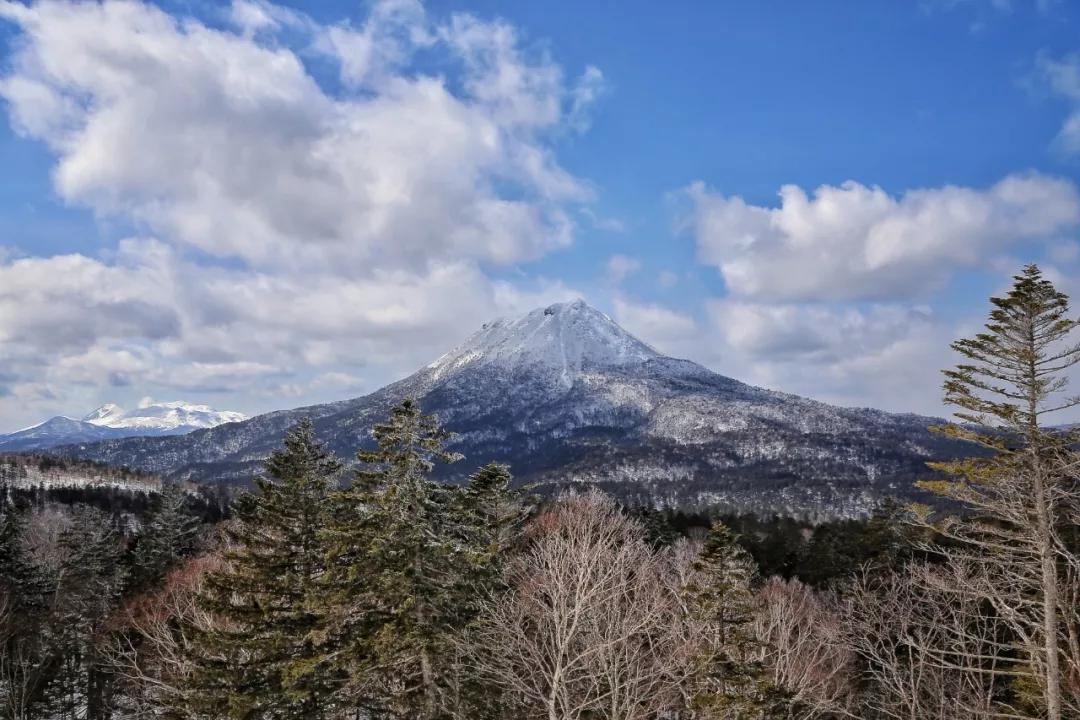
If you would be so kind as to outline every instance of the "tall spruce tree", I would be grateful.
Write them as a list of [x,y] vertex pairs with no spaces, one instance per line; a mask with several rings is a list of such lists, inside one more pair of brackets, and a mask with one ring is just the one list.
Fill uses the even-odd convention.
[[239,497],[234,509],[234,519],[227,531],[226,567],[208,578],[202,604],[219,618],[219,628],[202,636],[194,659],[199,667],[196,678],[206,705],[200,709],[216,717],[246,718],[325,718],[332,713],[335,676],[319,665],[318,634],[320,616],[313,607],[325,566],[325,550],[321,542],[328,515],[328,500],[343,466],[315,437],[311,422],[305,419],[285,437],[284,447],[274,452],[266,463],[266,476],[257,480],[255,491]]
[[467,484],[458,494],[458,526],[463,531],[462,542],[469,553],[470,566],[461,579],[473,587],[467,594],[475,601],[484,597],[500,582],[502,561],[506,552],[515,541],[528,510],[519,494],[512,489],[512,475],[507,464],[490,463],[471,475]]
[[500,689],[482,680],[470,665],[469,633],[484,604],[506,589],[504,567],[510,548],[518,542],[520,530],[529,510],[518,492],[512,489],[512,476],[508,465],[490,462],[471,475],[467,485],[456,494],[456,525],[461,534],[458,540],[461,548],[457,587],[454,591],[457,616],[455,638],[457,642],[452,643],[446,676],[444,705],[453,719],[495,720],[507,717],[510,712]]
[[692,700],[695,717],[706,719],[719,718],[745,719],[761,717],[765,698],[764,671],[754,657],[759,644],[752,630],[755,608],[752,587],[756,577],[756,567],[731,530],[721,522],[715,522],[710,529],[694,568],[694,582],[687,588],[688,604],[692,613],[703,629],[704,644],[697,671],[692,678]]
[[159,581],[184,558],[195,552],[200,520],[189,512],[187,492],[176,484],[164,484],[156,500],[157,505],[139,533],[132,559],[132,586],[136,589],[146,589]]
[[[984,332],[951,345],[965,360],[945,375],[945,398],[963,423],[939,428],[945,434],[979,444],[988,452],[977,458],[931,465],[953,476],[955,480],[922,482],[921,487],[967,506],[969,513],[930,524],[954,544],[940,549],[949,559],[978,569],[981,592],[1013,635],[1001,645],[1000,663],[986,657],[987,670],[1018,687],[1037,687],[1031,710],[1052,720],[1080,711],[1076,692],[1070,709],[1063,691],[1063,678],[1080,672],[1080,659],[1073,650],[1063,656],[1069,637],[1074,642],[1079,630],[1064,590],[1080,566],[1076,550],[1063,540],[1080,507],[1076,476],[1080,461],[1074,447],[1080,436],[1047,426],[1047,417],[1080,404],[1080,397],[1064,396],[1069,368],[1080,363],[1080,345],[1069,338],[1080,323],[1070,317],[1069,301],[1033,264],[1019,274],[1007,295],[990,299],[994,306]],[[1018,654],[1027,657],[1020,667],[1012,660]]]
[[389,421],[375,426],[373,433],[377,448],[358,452],[361,467],[352,486],[337,495],[337,511],[329,535],[331,547],[327,614],[335,619],[338,667],[350,676],[354,702],[379,716],[416,720],[438,718],[446,684],[444,674],[450,638],[460,618],[460,579],[463,566],[455,489],[432,481],[429,476],[436,463],[452,463],[460,457],[445,448],[452,435],[442,428],[435,417],[423,414],[414,399],[407,399],[392,409]]

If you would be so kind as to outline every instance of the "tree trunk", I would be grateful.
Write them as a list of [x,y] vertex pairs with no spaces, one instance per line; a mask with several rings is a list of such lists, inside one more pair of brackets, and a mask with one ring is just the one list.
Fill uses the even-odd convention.
[[1041,569],[1044,645],[1046,657],[1046,694],[1047,716],[1049,720],[1061,720],[1061,709],[1060,667],[1058,643],[1058,575],[1055,555],[1052,543],[1051,525],[1047,494],[1041,470],[1037,465],[1034,469]]

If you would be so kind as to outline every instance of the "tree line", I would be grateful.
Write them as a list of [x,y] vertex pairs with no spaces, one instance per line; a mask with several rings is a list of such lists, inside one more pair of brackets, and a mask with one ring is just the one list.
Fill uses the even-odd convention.
[[354,473],[315,439],[310,422],[301,422],[267,461],[265,476],[233,503],[230,518],[209,530],[194,517],[183,492],[168,486],[134,538],[125,538],[94,508],[31,514],[5,506],[0,529],[0,711],[7,718],[87,718],[443,720],[687,720],[793,718],[1080,718],[1080,436],[1046,421],[1054,413],[1080,404],[1065,392],[1068,370],[1080,361],[1067,299],[1031,265],[994,304],[985,332],[953,345],[964,361],[946,374],[946,399],[958,407],[960,422],[940,430],[986,448],[975,459],[934,465],[951,479],[924,482],[946,505],[894,508],[859,527],[806,531],[809,556],[790,553],[805,529],[784,525],[785,540],[740,538],[732,523],[673,522],[659,512],[621,507],[609,496],[590,489],[540,501],[514,489],[509,467],[491,463],[457,487],[433,480],[436,465],[457,461],[437,420],[406,399],[374,431],[375,448],[359,451]]

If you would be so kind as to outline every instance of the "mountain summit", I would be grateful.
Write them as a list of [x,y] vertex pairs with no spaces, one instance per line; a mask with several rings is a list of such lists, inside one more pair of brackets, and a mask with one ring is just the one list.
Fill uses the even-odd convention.
[[186,433],[194,430],[213,427],[224,423],[241,421],[247,419],[246,415],[233,411],[217,411],[208,406],[192,404],[180,401],[154,403],[150,402],[141,403],[135,410],[125,411],[115,404],[107,404],[93,411],[84,417],[82,421],[103,427],[135,429],[173,433]]
[[580,299],[535,310],[518,319],[500,319],[484,325],[461,345],[437,360],[428,367],[434,380],[444,379],[460,372],[485,366],[511,372],[532,371],[551,373],[563,384],[571,383],[585,372],[634,365],[661,357],[659,353],[624,330],[609,317]]
[[445,470],[447,480],[458,480],[490,459],[510,463],[518,479],[554,489],[586,483],[600,485],[628,499],[694,507],[721,504],[734,511],[781,512],[813,517],[859,515],[885,495],[911,493],[911,481],[924,473],[926,459],[957,456],[960,446],[927,431],[938,419],[839,407],[747,385],[695,364],[661,354],[582,300],[539,308],[522,317],[488,322],[458,347],[403,380],[356,399],[272,413],[175,437],[148,437],[111,440],[63,448],[65,454],[159,473],[172,478],[206,481],[249,482],[261,469],[262,462],[301,417],[310,417],[320,438],[344,458],[352,457],[359,446],[371,444],[371,430],[403,397],[414,397],[457,435],[454,445],[467,459]]

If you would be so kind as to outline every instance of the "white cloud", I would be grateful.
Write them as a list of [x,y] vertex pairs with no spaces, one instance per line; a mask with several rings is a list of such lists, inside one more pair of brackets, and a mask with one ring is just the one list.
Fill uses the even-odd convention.
[[700,261],[718,268],[730,293],[739,298],[777,301],[908,298],[940,287],[956,269],[987,267],[1009,251],[1060,238],[1080,224],[1080,194],[1070,181],[1033,174],[1011,175],[985,190],[953,186],[908,191],[896,198],[882,189],[853,182],[816,188],[812,196],[793,184],[780,189],[780,207],[753,206],[740,197],[717,194],[698,182],[686,190],[693,207],[686,221],[696,239]]
[[895,305],[873,305],[861,310],[841,305],[755,303],[720,299],[707,302],[702,320],[661,305],[636,302],[620,296],[615,303],[615,318],[626,327],[667,354],[697,361],[722,374],[753,384],[806,396],[844,406],[872,406],[891,410],[943,414],[949,412],[941,405],[940,370],[956,362],[947,347],[958,331],[925,308],[911,308]]
[[[373,265],[421,266],[432,259],[467,258],[502,264],[528,260],[570,243],[574,228],[562,203],[586,200],[588,187],[559,167],[537,132],[567,124],[576,104],[563,84],[561,69],[547,58],[531,60],[521,51],[512,27],[459,14],[444,28],[429,27],[418,4],[398,0],[376,3],[362,31],[336,26],[309,30],[340,62],[344,77],[366,88],[364,93],[335,96],[322,89],[290,47],[263,36],[275,27],[245,11],[242,21],[263,28],[263,34],[238,34],[176,19],[152,6],[132,2],[0,4],[0,13],[23,32],[0,89],[19,132],[46,142],[57,154],[56,187],[63,199],[89,207],[101,214],[135,219],[153,232],[219,257],[235,257],[260,267],[305,265],[351,272]],[[403,71],[413,48],[437,38],[461,60],[461,95],[452,90],[451,78]]]
[[[0,431],[57,411],[71,412],[119,392],[167,396],[227,393],[225,403],[250,412],[282,406],[282,392],[309,400],[336,399],[361,376],[368,390],[428,362],[485,320],[577,294],[561,284],[518,272],[514,283],[491,279],[488,267],[528,262],[574,241],[574,216],[588,209],[592,189],[558,165],[550,138],[579,127],[599,75],[591,71],[571,85],[552,58],[522,46],[514,27],[461,14],[438,26],[411,0],[382,0],[359,25],[322,25],[297,12],[256,0],[235,2],[221,29],[190,18],[179,19],[147,3],[116,0],[94,3],[49,0],[28,4],[0,0],[0,17],[18,30],[0,87],[13,127],[23,136],[44,142],[55,156],[54,185],[60,198],[154,238],[124,241],[115,253],[38,257],[4,251],[0,267]],[[313,53],[336,62],[345,88],[328,90],[308,68]],[[415,51],[435,47],[447,62],[421,71],[413,62]]]
[[[184,260],[162,244],[146,240],[125,242],[115,264],[78,256],[21,259],[0,265],[0,367],[5,368],[0,412],[12,429],[47,412],[75,412],[96,401],[95,392],[113,400],[119,392],[245,398],[245,409],[266,409],[282,406],[281,389],[287,385],[299,397],[309,390],[316,399],[340,399],[329,379],[363,376],[368,391],[428,363],[491,317],[519,314],[533,307],[578,296],[561,283],[541,281],[528,288],[490,279],[470,262],[440,265],[421,275],[402,270],[376,273],[367,278],[344,278],[330,274],[267,274],[258,271],[203,267]],[[338,390],[358,393],[357,383],[338,383]]]
[[656,304],[645,304],[636,302],[617,295],[614,300],[615,320],[633,334],[665,353],[682,357],[686,349],[686,343],[697,335],[697,324],[691,316]]

